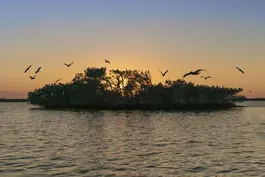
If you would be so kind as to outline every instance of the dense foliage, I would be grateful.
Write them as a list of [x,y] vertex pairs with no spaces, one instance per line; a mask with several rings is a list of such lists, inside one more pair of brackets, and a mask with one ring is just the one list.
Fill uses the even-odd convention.
[[108,75],[105,68],[88,68],[82,73],[77,73],[70,83],[62,84],[48,84],[43,87],[28,93],[28,98],[31,104],[35,104],[46,107],[51,107],[96,106],[135,105],[172,105],[195,104],[228,104],[245,99],[241,96],[236,95],[243,90],[240,88],[228,88],[215,86],[199,85],[181,80],[172,81],[167,79],[163,85],[162,83],[156,84],[152,84],[151,76],[149,71],[125,70],[110,70]]

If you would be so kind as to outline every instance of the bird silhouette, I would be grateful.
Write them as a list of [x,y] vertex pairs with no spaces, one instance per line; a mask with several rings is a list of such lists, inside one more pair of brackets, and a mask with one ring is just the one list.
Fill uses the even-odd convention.
[[58,82],[63,79],[59,79],[54,82],[56,83]]
[[29,76],[30,79],[33,80],[35,79],[36,75],[34,76]]
[[69,64],[64,63],[64,66],[65,64],[68,68],[69,67],[73,64],[75,63],[73,62]]
[[168,70],[166,70],[163,74],[163,72],[159,70],[159,71],[163,77],[164,76],[167,74]]
[[110,61],[105,59],[105,63],[111,64],[110,63]]
[[40,73],[40,69],[43,67],[39,67],[35,72],[36,75],[39,71]]
[[251,89],[250,91],[249,89],[249,93],[252,93]]
[[244,71],[238,67],[235,68],[237,69],[242,73],[244,74]]
[[32,65],[28,66],[24,72],[25,73],[30,69]]
[[206,80],[209,78],[211,78],[211,76],[206,76],[208,77],[202,76],[200,77],[203,78]]
[[190,71],[190,72],[183,75],[183,79],[184,78],[190,75],[196,75],[200,74],[201,71],[207,71],[204,69],[198,69],[195,71]]

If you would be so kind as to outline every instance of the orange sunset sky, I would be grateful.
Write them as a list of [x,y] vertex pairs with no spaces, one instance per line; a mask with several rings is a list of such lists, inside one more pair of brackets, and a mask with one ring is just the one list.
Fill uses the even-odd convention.
[[[162,0],[96,0],[92,1],[78,0],[59,0],[55,1],[49,0],[35,1],[31,0],[19,1],[9,0],[11,1],[0,1],[0,91],[0,97],[15,98],[27,97],[27,92],[62,78],[64,83],[70,81],[77,72],[82,72],[87,67],[98,67],[105,66],[109,69],[135,69],[150,70],[154,83],[170,79],[175,80],[181,78],[184,73],[200,68],[204,68],[208,71],[201,74],[212,76],[212,79],[206,80],[202,79],[198,76],[187,77],[186,81],[191,81],[197,84],[217,85],[232,87],[240,87],[244,89],[243,94],[248,97],[265,97],[265,72],[264,68],[265,64],[265,1],[259,0]],[[29,77],[40,65],[42,69],[35,79],[30,81]],[[169,69],[168,74],[163,78],[157,69],[164,70]],[[24,74],[24,70],[31,64],[33,65],[29,73]],[[69,69],[62,64],[65,63],[75,62]],[[236,70],[236,65],[245,71],[245,75]],[[105,65],[104,59],[110,60],[112,65]],[[251,95],[248,90],[252,91]]]

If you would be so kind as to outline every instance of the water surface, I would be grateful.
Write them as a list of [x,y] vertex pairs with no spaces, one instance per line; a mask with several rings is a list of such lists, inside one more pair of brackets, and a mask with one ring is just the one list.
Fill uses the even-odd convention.
[[258,106],[250,102],[243,103],[252,107],[237,108],[227,111],[205,112],[173,112],[125,111],[49,111],[35,108],[25,103],[0,103],[0,176],[26,176],[60,176],[64,177],[81,176],[252,176],[261,176],[265,174],[265,106],[265,102],[259,102]]

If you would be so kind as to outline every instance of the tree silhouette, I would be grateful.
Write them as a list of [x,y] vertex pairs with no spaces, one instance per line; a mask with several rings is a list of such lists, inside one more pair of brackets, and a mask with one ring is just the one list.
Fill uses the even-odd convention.
[[187,105],[220,104],[232,104],[236,101],[243,101],[244,97],[237,94],[243,90],[240,88],[228,88],[215,86],[199,85],[180,79],[175,81],[170,80],[166,80],[165,83],[152,84],[151,75],[149,71],[133,70],[118,70],[120,69],[110,70],[108,74],[105,67],[99,68],[91,67],[93,68],[88,68],[82,73],[77,73],[70,83],[63,84],[59,83],[47,84],[41,88],[40,88],[28,93],[28,99],[31,104],[35,104],[46,107],[77,107],[81,106],[92,107],[110,107],[132,105],[138,105],[139,109],[142,106],[151,105],[159,107],[176,106],[185,104]]

